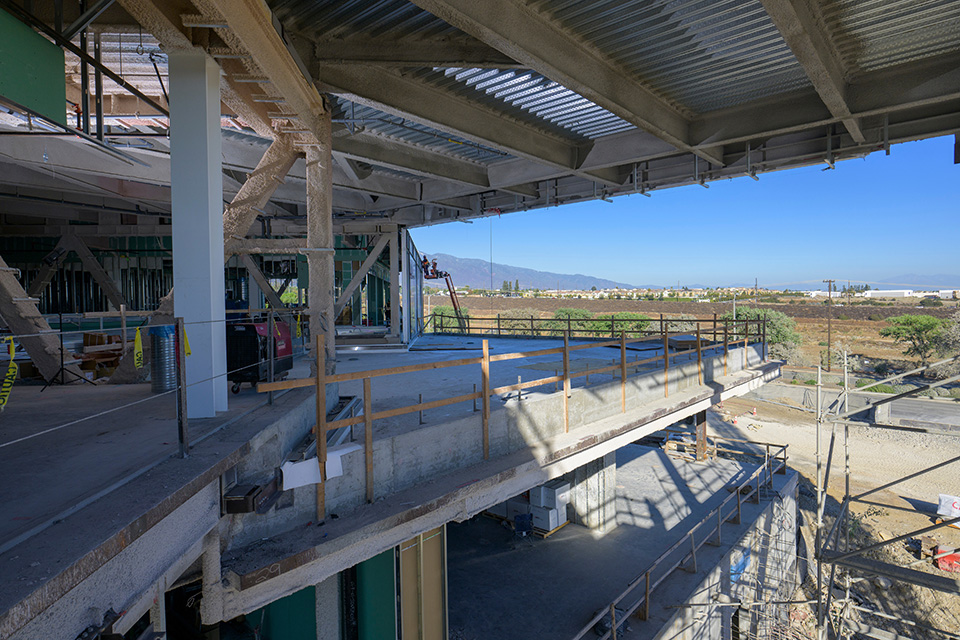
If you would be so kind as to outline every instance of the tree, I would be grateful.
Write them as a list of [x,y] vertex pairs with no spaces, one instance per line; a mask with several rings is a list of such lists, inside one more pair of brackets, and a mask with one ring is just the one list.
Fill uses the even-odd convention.
[[925,297],[918,302],[921,307],[940,307],[944,306],[942,300],[938,298]]
[[591,289],[591,291],[597,291],[597,287],[596,286],[592,286]]
[[553,320],[548,325],[551,335],[561,335],[569,327],[571,332],[584,331],[589,330],[594,328],[591,322],[592,316],[590,312],[583,309],[571,308],[561,308],[553,313]]
[[520,291],[519,280],[517,279],[514,284],[513,290],[514,292],[518,292]]
[[[960,355],[960,310],[944,321],[942,328],[938,335],[937,344],[937,352],[944,359]],[[937,370],[937,375],[942,378],[951,377],[960,374],[960,362],[954,362],[947,365],[941,365]]]
[[511,286],[509,282],[510,281],[504,280],[501,287],[501,291],[505,293],[509,293],[511,290]]
[[944,324],[943,320],[927,315],[902,315],[886,319],[890,326],[881,329],[880,335],[886,337],[892,337],[897,344],[905,344],[904,355],[917,357],[921,366],[925,366],[934,353],[940,333]]
[[[781,312],[767,309],[765,310],[742,306],[738,306],[736,312],[736,320],[761,320],[766,318],[766,336],[767,342],[770,346],[770,353],[774,358],[788,360],[796,356],[795,351],[801,341],[801,337],[796,328],[796,323],[792,318]],[[727,312],[719,317],[723,320],[729,320],[734,319],[732,312]],[[739,333],[733,330],[735,336]]]

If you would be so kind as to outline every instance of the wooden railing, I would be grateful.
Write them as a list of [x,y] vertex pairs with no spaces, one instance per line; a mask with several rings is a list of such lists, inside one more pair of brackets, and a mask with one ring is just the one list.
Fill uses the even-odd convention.
[[[713,437],[716,441],[722,441],[767,445],[767,449],[763,464],[738,485],[732,493],[693,526],[675,543],[661,554],[648,566],[607,606],[599,611],[580,631],[572,640],[580,640],[589,634],[593,638],[592,628],[606,616],[610,615],[611,627],[599,640],[617,640],[618,627],[623,622],[617,618],[618,607],[626,618],[636,613],[642,621],[648,618],[651,593],[677,569],[682,567],[696,574],[697,568],[697,551],[705,544],[722,545],[722,524],[729,522],[740,524],[743,502],[752,498],[759,504],[761,485],[773,486],[773,474],[786,472],[787,456],[787,446],[768,443],[753,443],[749,441],[729,438]],[[678,559],[670,560],[684,545],[689,545],[689,552],[681,555]],[[740,454],[751,455],[749,451],[735,451]],[[619,606],[626,601],[631,602],[624,607]]]
[[[698,383],[703,385],[703,351],[705,342],[698,326],[690,349],[670,352],[670,338],[684,336],[691,337],[691,332],[665,333],[657,337],[657,346],[663,353],[647,358],[629,359],[626,345],[651,341],[650,337],[627,338],[625,331],[616,339],[571,345],[567,333],[563,334],[563,346],[532,351],[490,355],[488,340],[482,340],[482,356],[339,374],[326,374],[322,361],[314,377],[262,383],[257,386],[258,393],[299,388],[314,387],[316,391],[316,414],[318,418],[314,431],[318,446],[318,459],[322,481],[317,486],[317,517],[322,520],[325,516],[325,475],[327,433],[336,429],[364,424],[364,450],[366,473],[366,497],[369,503],[374,500],[373,463],[373,421],[380,420],[466,402],[481,402],[483,458],[488,459],[490,455],[490,401],[493,396],[549,385],[563,384],[563,416],[564,432],[569,432],[569,402],[573,379],[594,375],[609,374],[620,381],[621,411],[626,412],[626,379],[630,371],[637,373],[642,366],[661,361],[664,380],[664,396],[669,397],[669,361],[696,353]],[[374,378],[480,364],[480,391],[374,412],[371,383]],[[491,388],[491,363],[541,356],[562,355],[562,367],[554,375],[517,383]],[[362,380],[364,415],[327,422],[325,384],[353,381]],[[619,346],[619,361],[607,366],[576,372],[570,370],[570,353],[582,350]],[[748,336],[736,342],[729,342],[730,331],[724,326],[724,343],[706,344],[709,348],[722,349],[725,376],[730,346],[744,345],[743,366],[747,366],[746,348],[751,340]],[[322,336],[316,336],[315,354],[324,354]]]

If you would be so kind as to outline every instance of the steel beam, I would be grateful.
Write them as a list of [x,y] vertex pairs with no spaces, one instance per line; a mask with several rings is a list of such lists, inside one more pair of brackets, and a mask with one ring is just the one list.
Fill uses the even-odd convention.
[[348,38],[331,40],[320,40],[314,43],[314,54],[318,63],[325,66],[334,65],[374,65],[384,67],[473,67],[506,69],[523,67],[519,63],[491,47],[472,38],[440,38],[425,40],[399,40],[380,37],[354,36]]
[[813,7],[805,0],[761,0],[767,13],[800,63],[817,92],[833,116],[840,119],[853,139],[858,143],[866,142],[857,119],[852,116],[845,96],[846,88],[842,66],[821,26],[823,21],[817,18]]
[[383,234],[378,236],[376,242],[361,265],[359,270],[354,275],[349,283],[343,290],[335,302],[334,311],[335,316],[339,316],[351,298],[353,294],[360,285],[390,240],[390,234]]
[[415,4],[500,51],[504,54],[566,87],[623,119],[655,135],[682,151],[693,152],[712,163],[722,165],[722,150],[695,149],[690,143],[687,116],[645,87],[641,82],[594,49],[586,47],[571,34],[563,30],[551,16],[537,11],[524,2],[516,0],[490,0],[480,3],[470,0],[414,0]]

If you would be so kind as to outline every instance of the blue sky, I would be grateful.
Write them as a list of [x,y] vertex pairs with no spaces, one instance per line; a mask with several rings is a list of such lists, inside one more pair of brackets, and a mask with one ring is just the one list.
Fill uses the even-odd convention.
[[823,280],[878,282],[901,274],[960,274],[960,165],[953,165],[953,136],[892,146],[890,157],[878,152],[865,158],[838,162],[835,170],[821,170],[825,165],[762,174],[758,182],[745,177],[709,183],[709,190],[696,185],[653,192],[651,199],[638,195],[615,197],[612,203],[599,201],[521,212],[469,224],[450,223],[411,231],[419,250],[489,260],[492,238],[493,262],[561,273],[579,273],[634,284],[680,285],[698,283],[713,286],[751,282],[758,276],[762,286]]

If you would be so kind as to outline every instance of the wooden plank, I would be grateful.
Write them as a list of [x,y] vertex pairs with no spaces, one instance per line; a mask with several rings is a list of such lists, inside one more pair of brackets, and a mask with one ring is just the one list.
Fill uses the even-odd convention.
[[482,340],[482,347],[481,372],[482,379],[481,383],[482,415],[482,434],[484,459],[489,459],[489,429],[490,407],[490,365],[489,344],[488,340]]
[[550,531],[534,528],[533,533],[541,539],[545,539],[551,536],[569,524],[569,519]]
[[187,402],[186,356],[185,349],[186,337],[183,317],[177,317],[175,320],[176,342],[177,355],[176,359],[177,367],[177,402],[179,453],[181,458],[188,458],[189,446],[189,440]]
[[557,348],[552,348],[534,351],[503,354],[495,355],[490,357],[490,362],[495,362],[511,360],[529,357],[537,357],[541,356],[559,354],[563,352],[563,347],[555,347]]
[[333,382],[343,382],[361,379],[365,377],[371,378],[392,375],[440,369],[458,366],[462,366],[473,365],[482,363],[482,357],[475,357],[448,361],[441,361],[402,366],[390,368],[357,372],[351,372],[332,375],[328,377],[328,381]]
[[372,503],[374,499],[373,453],[373,427],[371,379],[365,378],[363,381],[363,393],[365,436],[364,448],[365,452],[366,488],[366,498],[368,503]]
[[330,422],[326,423],[326,431],[329,432],[337,429],[363,423],[366,417],[361,415]]
[[373,414],[373,419],[378,420],[397,416],[418,411],[423,411],[442,407],[463,402],[472,401],[481,397],[482,392],[468,394],[405,406],[379,412]]

